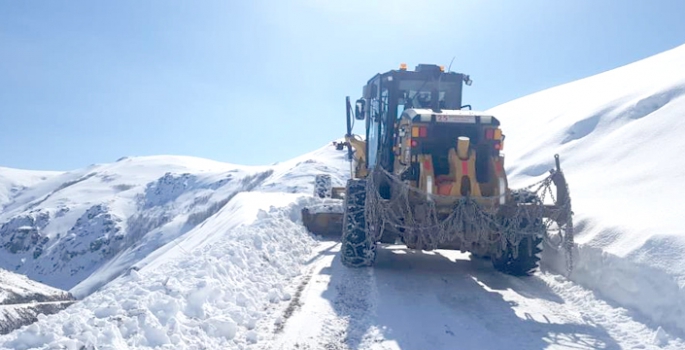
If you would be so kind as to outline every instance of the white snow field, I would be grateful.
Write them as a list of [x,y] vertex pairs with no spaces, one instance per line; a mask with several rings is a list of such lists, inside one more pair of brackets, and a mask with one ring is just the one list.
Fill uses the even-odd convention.
[[315,174],[330,173],[335,186],[344,185],[349,169],[342,152],[329,145],[291,161],[264,167],[244,167],[185,157],[138,157],[72,172],[42,175],[35,182],[4,192],[0,234],[3,243],[2,266],[84,297],[70,308],[0,337],[0,349],[25,349],[685,349],[685,235],[678,225],[679,209],[685,208],[685,165],[678,153],[685,145],[678,132],[685,129],[685,45],[625,67],[528,96],[490,110],[502,121],[510,182],[516,188],[534,182],[553,167],[553,155],[558,152],[569,181],[576,224],[575,272],[567,279],[558,273],[559,255],[544,253],[542,271],[525,279],[497,273],[489,263],[455,251],[414,252],[398,246],[382,246],[374,269],[345,269],[338,260],[338,243],[315,240],[301,225],[299,214],[303,206],[322,203],[311,196]]
[[489,111],[501,119],[507,138],[505,148],[509,173],[515,186],[521,186],[553,167],[553,153],[560,154],[570,188],[579,247],[576,267],[572,279],[617,303],[633,309],[657,324],[685,334],[685,189],[685,136],[685,45],[640,61],[595,76],[546,90],[499,106]]

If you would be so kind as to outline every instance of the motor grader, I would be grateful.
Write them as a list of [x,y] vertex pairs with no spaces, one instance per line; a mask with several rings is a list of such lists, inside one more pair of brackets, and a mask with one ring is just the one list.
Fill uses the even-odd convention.
[[[403,64],[399,69],[376,75],[363,87],[363,96],[352,106],[350,98],[346,98],[347,130],[344,141],[351,164],[351,175],[345,187],[333,188],[329,174],[316,176],[315,196],[341,202],[341,211],[305,208],[302,213],[304,225],[313,233],[325,235],[336,234],[341,238],[341,261],[347,267],[361,267],[374,265],[378,243],[404,244],[409,248],[418,250],[455,249],[470,253],[476,257],[489,258],[497,270],[514,275],[528,275],[537,268],[544,240],[555,248],[566,247],[568,254],[573,243],[570,199],[567,184],[557,156],[548,176],[536,183],[523,189],[515,190],[509,188],[505,168],[503,151],[505,136],[496,117],[484,112],[473,111],[469,105],[462,105],[462,85],[472,85],[469,75],[447,71],[442,66],[421,64],[412,72]],[[352,134],[354,121],[365,121],[365,138]]]

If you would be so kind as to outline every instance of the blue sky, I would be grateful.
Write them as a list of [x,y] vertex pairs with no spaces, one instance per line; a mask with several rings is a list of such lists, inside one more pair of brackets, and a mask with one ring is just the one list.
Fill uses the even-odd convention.
[[605,71],[685,44],[685,1],[591,0],[504,0],[464,1],[353,0],[345,1],[304,0],[206,1],[27,1],[0,0],[0,166],[44,170],[70,170],[96,163],[110,163],[123,156],[170,154],[189,155],[242,164],[268,164],[289,159],[320,147],[345,134],[344,97],[358,98],[365,82],[376,73],[398,68],[401,62],[413,67],[419,63],[447,64],[455,57],[452,70],[469,74],[475,83],[466,89],[464,102],[482,110],[537,91]]

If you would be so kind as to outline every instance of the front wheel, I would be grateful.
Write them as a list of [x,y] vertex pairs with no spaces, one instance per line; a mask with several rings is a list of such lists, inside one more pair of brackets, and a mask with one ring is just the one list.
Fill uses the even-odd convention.
[[348,180],[345,194],[344,203],[343,230],[341,242],[341,260],[343,264],[348,267],[363,267],[372,266],[375,261],[376,255],[376,243],[373,237],[370,237],[367,227],[365,213],[366,189],[366,180]]

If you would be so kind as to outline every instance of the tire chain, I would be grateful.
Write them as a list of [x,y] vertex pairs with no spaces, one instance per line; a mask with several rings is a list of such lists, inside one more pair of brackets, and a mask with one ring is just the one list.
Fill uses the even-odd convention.
[[[523,188],[511,191],[513,195],[530,192],[543,204],[548,197],[559,207],[559,212],[567,217],[567,221],[561,225],[549,218],[544,218],[542,206],[529,206],[517,205],[514,216],[503,220],[495,214],[500,196],[483,197],[479,199],[494,203],[489,208],[478,203],[471,197],[461,197],[454,206],[452,211],[445,219],[439,220],[435,200],[443,196],[426,193],[403,182],[383,169],[375,168],[367,178],[365,210],[367,233],[373,232],[375,241],[380,240],[385,226],[389,225],[400,231],[405,241],[411,244],[419,244],[430,249],[436,249],[439,244],[459,238],[467,246],[474,244],[501,244],[498,254],[506,250],[507,243],[514,247],[514,257],[518,255],[518,245],[523,238],[538,234],[533,225],[529,225],[530,218],[540,218],[545,226],[544,243],[556,250],[563,250],[566,256],[566,269],[567,277],[572,272],[574,239],[570,195],[568,184],[564,181],[568,195],[566,203],[557,203],[552,190],[553,178],[558,170],[550,170],[550,175],[539,181]],[[390,200],[383,199],[378,188],[382,180],[392,184],[393,192]],[[551,232],[557,232],[558,242],[554,242]],[[492,234],[494,232],[500,233],[504,239]],[[422,198],[427,198],[417,202],[414,198]],[[373,225],[380,225],[378,229]]]

